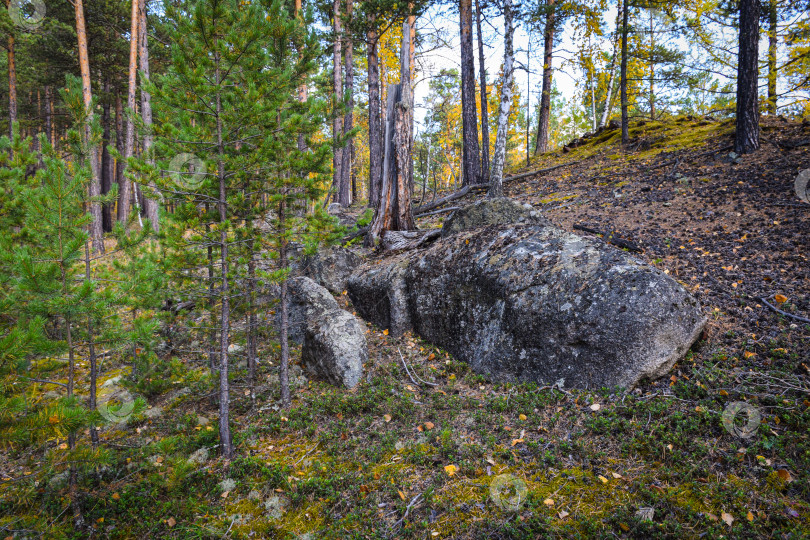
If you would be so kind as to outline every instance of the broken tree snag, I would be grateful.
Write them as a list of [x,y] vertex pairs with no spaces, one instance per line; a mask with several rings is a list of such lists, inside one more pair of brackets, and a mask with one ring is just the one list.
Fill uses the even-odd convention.
[[365,240],[365,245],[369,247],[377,245],[386,231],[408,231],[415,230],[416,226],[412,211],[410,187],[411,161],[410,137],[411,105],[409,53],[410,31],[407,21],[403,25],[403,34],[400,83],[389,85],[386,106],[385,134],[382,183],[379,204]]
[[621,248],[627,249],[634,252],[641,253],[644,251],[640,246],[628,240],[615,236],[615,232],[612,231],[608,233],[577,224],[573,224],[573,229],[596,235],[600,235],[605,242]]
[[413,249],[429,243],[434,240],[438,239],[441,235],[441,229],[423,231],[386,231],[382,238],[383,249],[387,251],[406,249]]

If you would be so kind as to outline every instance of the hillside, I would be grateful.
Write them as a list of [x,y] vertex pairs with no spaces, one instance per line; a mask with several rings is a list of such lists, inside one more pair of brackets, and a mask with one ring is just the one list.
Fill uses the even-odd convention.
[[[123,424],[102,430],[100,439],[115,451],[113,463],[88,480],[85,517],[100,538],[502,538],[803,537],[810,534],[810,298],[808,205],[795,198],[793,182],[799,171],[810,168],[810,125],[764,118],[762,149],[740,158],[729,158],[732,123],[680,117],[669,123],[634,123],[628,152],[617,144],[618,130],[605,130],[564,152],[543,155],[522,173],[555,168],[505,184],[507,196],[541,210],[555,225],[584,235],[590,229],[679,280],[700,300],[711,321],[701,339],[665,379],[647,381],[630,393],[492,383],[443,351],[410,334],[396,339],[369,324],[369,360],[362,383],[351,392],[309,379],[293,368],[293,407],[282,411],[276,403],[278,377],[272,362],[259,362],[261,386],[253,403],[238,373],[232,411],[237,458],[231,462],[215,457],[217,408],[207,393],[207,367],[184,357],[163,360],[131,390],[149,401]],[[0,496],[1,513],[18,516],[6,529],[13,538],[51,522],[55,536],[71,536],[70,525],[60,521],[67,488],[63,475],[48,480],[49,504],[26,507],[24,490],[11,487]],[[735,401],[745,402],[762,417],[750,438],[734,437],[731,431],[745,429],[745,415],[724,427],[723,411]],[[6,452],[2,470],[5,480],[24,478],[43,456]],[[100,384],[130,372],[128,365],[103,365]],[[419,220],[421,228],[439,227],[447,214],[435,213]],[[62,380],[64,365],[42,366],[51,379]],[[464,206],[485,194],[473,193],[450,204]],[[275,357],[276,349],[260,343],[260,358]],[[346,293],[337,302],[352,310]],[[43,385],[40,399],[54,398]],[[366,258],[379,256],[357,247]]]

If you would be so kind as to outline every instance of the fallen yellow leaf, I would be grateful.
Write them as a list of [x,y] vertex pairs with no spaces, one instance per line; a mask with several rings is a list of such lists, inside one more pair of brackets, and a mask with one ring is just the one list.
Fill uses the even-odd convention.
[[387,414],[386,413],[383,417],[386,423],[390,422],[392,419],[391,415]]
[[598,477],[600,481],[604,484],[606,484],[608,483],[608,479],[605,477],[601,475],[598,476]]
[[456,466],[451,464],[444,467],[444,469],[448,475],[448,476],[452,476],[451,477],[455,475],[458,469]]
[[781,294],[777,294],[773,297],[777,303],[777,304],[781,304],[785,303],[788,299],[787,297]]
[[549,498],[548,498],[544,500],[543,503],[548,506],[553,506],[555,503],[553,499]]

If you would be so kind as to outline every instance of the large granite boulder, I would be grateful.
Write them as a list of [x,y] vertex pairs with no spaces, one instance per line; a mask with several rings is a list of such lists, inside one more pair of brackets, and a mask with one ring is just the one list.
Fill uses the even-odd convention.
[[359,268],[347,281],[347,291],[353,306],[365,320],[373,322],[380,327],[388,330],[392,336],[399,336],[412,328],[405,284],[405,273],[412,258],[411,254],[390,256],[382,261],[374,261]]
[[363,263],[361,258],[350,250],[342,247],[335,247],[330,249],[321,250],[312,255],[304,256],[300,263],[299,272],[335,294],[341,294],[346,288],[347,280],[354,270]]
[[524,223],[548,226],[552,224],[529,204],[521,204],[514,200],[506,197],[491,198],[487,197],[478,201],[473,204],[458,210],[442,225],[442,237],[447,237],[459,232],[494,225],[517,223]]
[[363,267],[350,279],[349,292],[360,315],[382,327],[391,327],[395,313],[408,312],[396,320],[409,322],[417,333],[495,380],[532,381],[548,384],[564,379],[564,385],[583,388],[632,387],[642,379],[662,376],[680,359],[699,336],[706,322],[697,301],[674,279],[619,250],[550,226],[520,223],[456,233],[435,243],[428,249]]
[[304,343],[302,349],[302,363],[306,371],[313,376],[327,381],[333,384],[352,388],[360,382],[364,363],[369,359],[364,326],[351,314],[344,310],[339,309],[326,312],[308,321],[305,331]]

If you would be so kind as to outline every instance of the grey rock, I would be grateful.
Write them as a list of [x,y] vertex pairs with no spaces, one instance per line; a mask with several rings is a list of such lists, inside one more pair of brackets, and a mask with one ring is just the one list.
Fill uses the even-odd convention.
[[550,225],[549,221],[530,207],[529,208],[509,198],[504,197],[492,198],[487,197],[455,212],[444,224],[442,230],[442,237],[445,238],[459,232],[488,226],[522,222],[527,222],[542,225]]
[[335,202],[331,203],[330,203],[327,209],[328,214],[333,215],[337,215],[343,212],[343,207],[340,203]]
[[350,250],[342,247],[335,247],[330,249],[322,250],[312,255],[304,256],[300,265],[301,274],[310,278],[317,283],[325,287],[334,294],[341,294],[346,288],[346,284],[349,277],[356,268],[362,264],[362,259]]
[[543,224],[519,223],[457,233],[421,251],[390,257],[362,266],[349,280],[348,292],[355,307],[366,320],[391,331],[412,326],[416,333],[470,364],[475,371],[500,381],[533,381],[548,385],[564,379],[566,387],[592,388],[611,387],[634,387],[641,379],[663,376],[697,339],[707,322],[696,299],[674,280],[658,270],[613,247]]
[[[305,330],[308,319],[339,308],[338,304],[328,290],[306,277],[298,277],[290,280],[288,289],[289,293],[288,300],[288,338],[297,343],[303,343]],[[277,323],[280,323],[280,310],[276,310]]]
[[364,319],[372,322],[381,328],[389,330],[390,335],[397,337],[410,330],[412,326],[407,301],[407,294],[405,286],[405,274],[411,259],[411,253],[389,257],[380,262],[363,265],[349,278],[347,285],[348,294],[353,306]]
[[415,331],[429,341],[445,348],[457,358],[469,362],[475,371],[499,380],[524,380],[549,384],[564,378],[567,386],[585,388],[632,387],[642,379],[662,376],[685,354],[707,323],[696,300],[674,279],[619,250],[553,227],[510,225],[457,234],[434,245],[409,265],[405,276],[408,304]]
[[302,363],[307,372],[318,378],[324,379],[333,384],[352,388],[358,384],[362,376],[363,364],[369,359],[364,326],[351,314],[343,310],[337,309],[322,314],[307,323],[302,351]]

